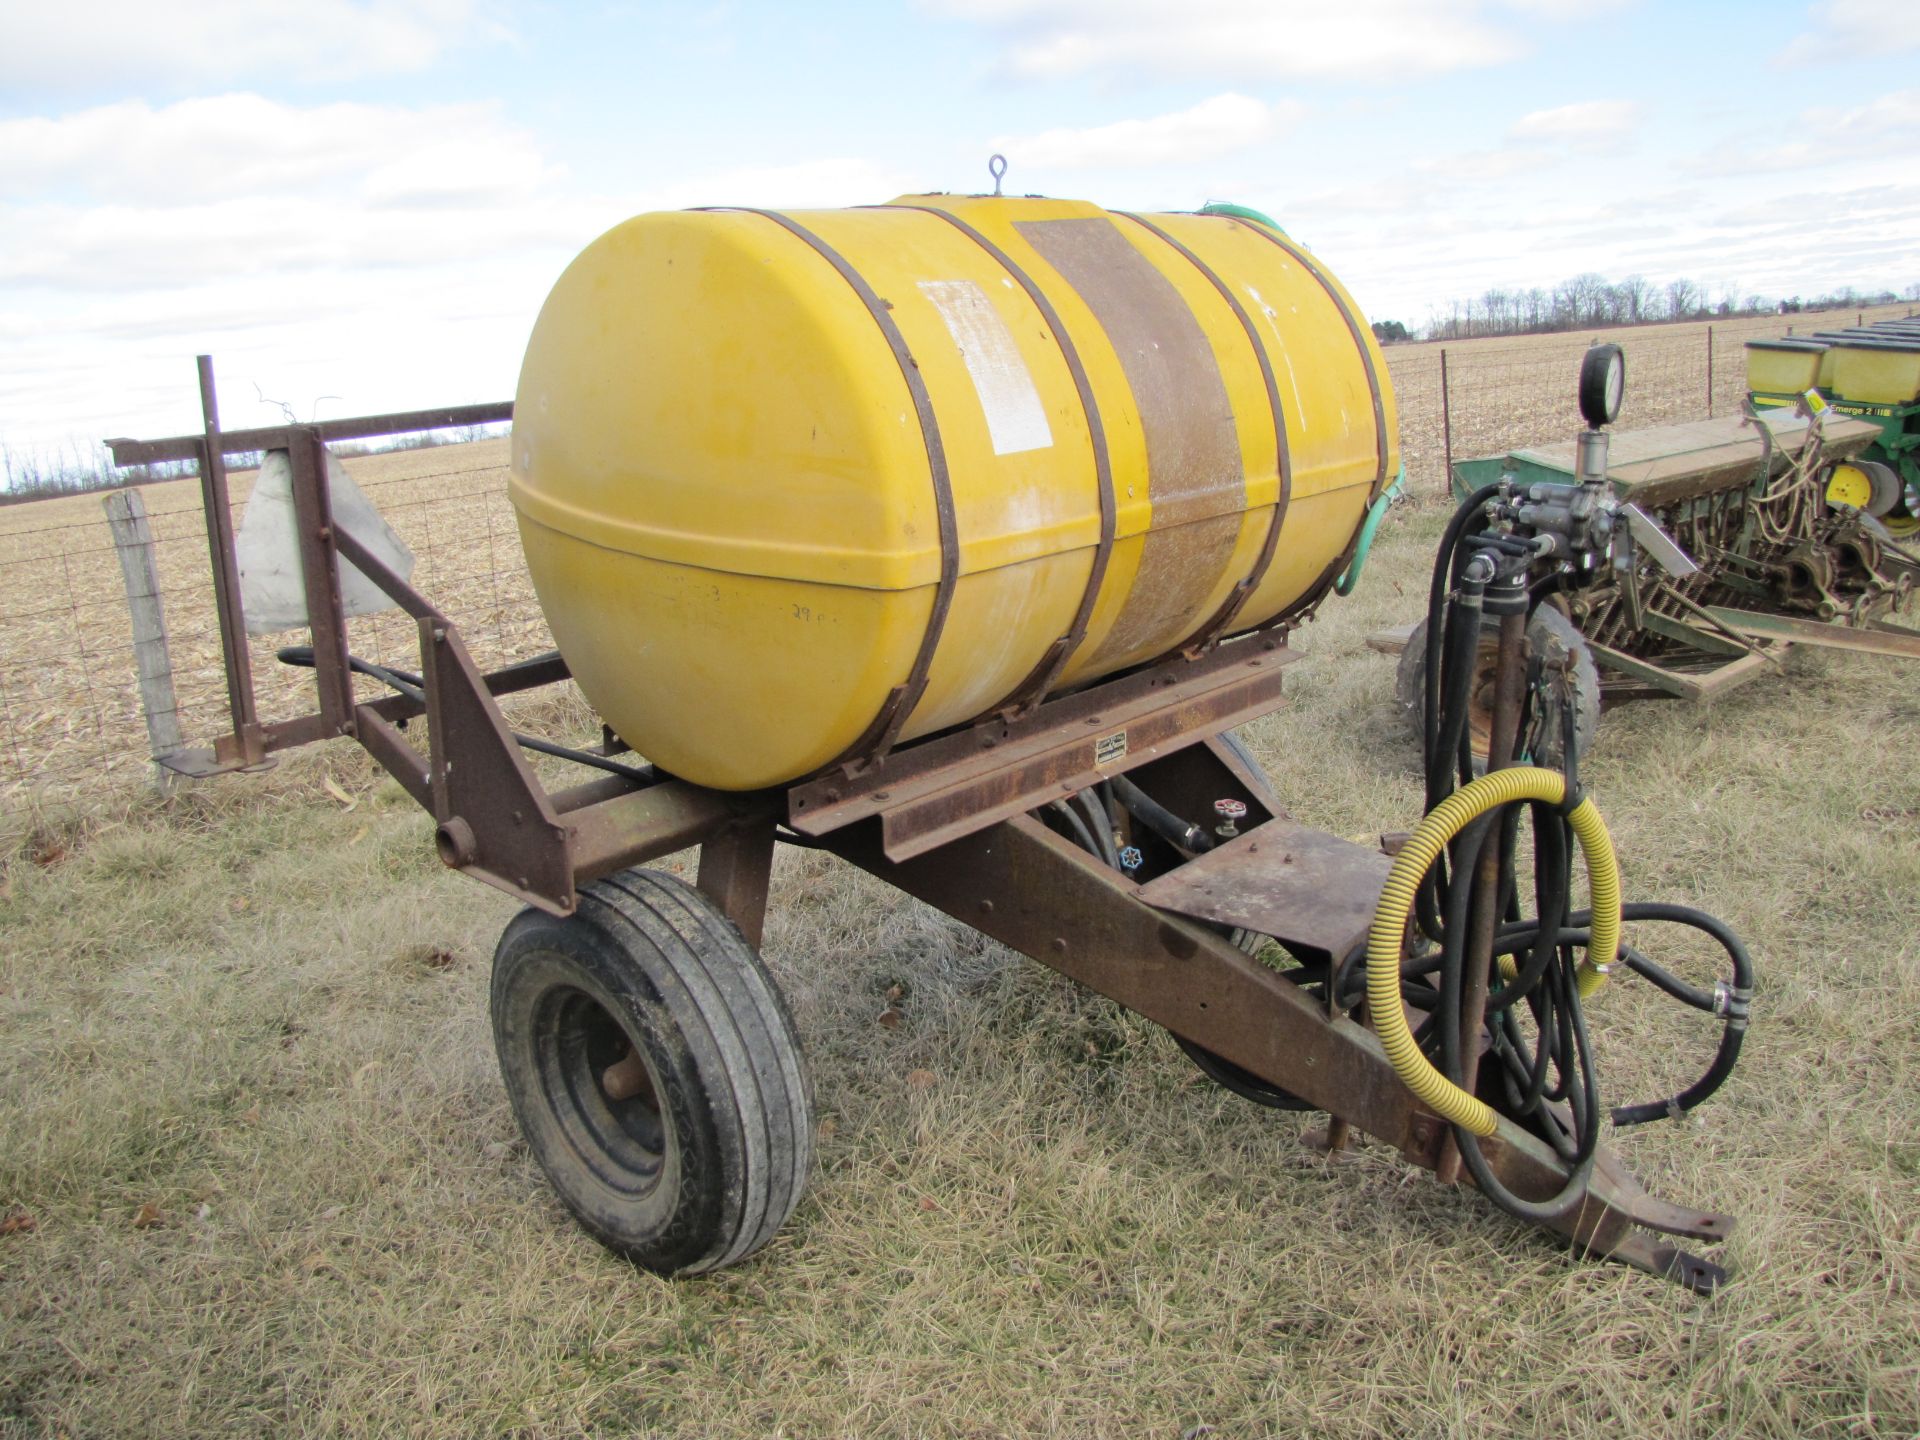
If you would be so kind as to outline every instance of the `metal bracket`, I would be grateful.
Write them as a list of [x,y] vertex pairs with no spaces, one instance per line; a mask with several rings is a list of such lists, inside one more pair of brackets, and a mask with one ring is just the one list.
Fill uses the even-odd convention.
[[574,883],[566,831],[488,692],[484,678],[450,623],[431,616],[419,620],[431,747],[430,782],[433,814],[439,823],[435,843],[445,863],[478,876],[524,900],[567,914],[574,906]]

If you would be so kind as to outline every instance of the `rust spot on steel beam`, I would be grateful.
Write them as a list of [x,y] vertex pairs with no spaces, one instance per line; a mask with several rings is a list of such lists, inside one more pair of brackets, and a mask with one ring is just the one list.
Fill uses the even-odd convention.
[[[433,812],[441,828],[440,849],[447,862],[522,899],[561,915],[573,911],[575,886],[565,830],[552,808],[454,627],[429,619],[419,621],[429,729],[431,738],[430,787]],[[457,820],[467,833],[450,828]]]
[[306,608],[314,655],[313,670],[320,714],[335,734],[351,733],[354,703],[352,676],[348,666],[348,645],[324,447],[312,427],[296,427],[290,438],[291,490],[297,525],[297,547],[302,568]]
[[1199,661],[1178,660],[1112,680],[1046,704],[1019,719],[988,722],[897,752],[873,772],[851,779],[837,774],[795,786],[788,793],[789,820],[800,831],[818,836],[877,814],[885,819],[888,854],[904,859],[1103,778],[1150,761],[1196,736],[1211,734],[1273,710],[1280,704],[1280,670],[1295,657],[1278,636],[1260,636],[1219,647]]
[[[1412,1100],[1370,1033],[1346,1018],[1330,1018],[1312,997],[1205,927],[1155,909],[1140,899],[1133,884],[1024,815],[950,843],[937,852],[895,864],[883,855],[871,827],[835,832],[829,846],[864,869],[1273,1083],[1398,1145],[1404,1140]],[[1071,939],[1065,951],[1054,947],[1056,938]]]
[[756,819],[724,827],[701,845],[696,882],[699,889],[713,899],[751,947],[759,948],[763,934],[775,837],[774,812],[764,810]]
[[[867,871],[1347,1122],[1380,1138],[1425,1167],[1436,1165],[1447,1127],[1417,1107],[1371,1032],[1340,1015],[1329,1015],[1308,995],[1204,927],[1154,910],[1130,882],[1029,817],[1022,816],[952,842],[935,853],[895,864],[882,853],[871,826],[835,832],[827,846]],[[1680,1283],[1717,1282],[1718,1268],[1653,1242],[1633,1226],[1665,1214],[1634,1195],[1610,1166],[1600,1165],[1583,1200],[1547,1226],[1592,1253],[1650,1265]],[[1544,1197],[1565,1183],[1566,1167],[1544,1141],[1504,1119],[1482,1148],[1495,1175],[1517,1195]]]
[[1140,898],[1157,907],[1316,949],[1338,960],[1364,941],[1392,863],[1375,850],[1279,818],[1250,830],[1152,881],[1141,890]]
[[[623,792],[565,812],[564,819],[576,882],[581,885],[621,869],[702,843],[728,826],[778,816],[777,798],[766,794],[738,795],[709,790],[675,780],[644,787],[627,786]],[[595,788],[613,782],[589,782]]]

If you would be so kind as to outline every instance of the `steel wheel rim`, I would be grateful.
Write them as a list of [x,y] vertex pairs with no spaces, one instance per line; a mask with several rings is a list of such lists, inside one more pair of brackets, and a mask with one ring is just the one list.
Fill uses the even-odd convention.
[[[540,997],[532,1016],[531,1038],[543,1100],[571,1149],[603,1185],[626,1196],[641,1196],[656,1187],[667,1162],[671,1136],[658,1106],[659,1082],[634,1034],[618,1020],[599,997],[575,986],[555,986]],[[609,1098],[602,1077],[631,1052],[641,1058],[646,1080],[638,1092],[624,1099]]]

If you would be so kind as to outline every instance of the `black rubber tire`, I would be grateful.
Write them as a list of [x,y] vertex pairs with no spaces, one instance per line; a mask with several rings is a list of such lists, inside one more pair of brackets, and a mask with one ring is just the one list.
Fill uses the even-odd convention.
[[[561,1201],[589,1235],[643,1268],[667,1276],[698,1274],[736,1264],[764,1246],[794,1211],[811,1170],[813,1138],[812,1095],[804,1059],[785,1000],[750,945],[707,897],[673,876],[645,869],[622,872],[582,889],[576,914],[565,920],[528,908],[508,925],[495,952],[490,1009],[501,1072],[522,1133]],[[644,1065],[647,1086],[628,1099],[610,1100],[600,1078],[631,1046]]]
[[[1552,675],[1569,674],[1567,683],[1548,683],[1545,700],[1550,712],[1537,762],[1552,768],[1560,767],[1564,745],[1561,711],[1570,698],[1575,708],[1575,741],[1578,759],[1590,753],[1600,720],[1600,679],[1592,653],[1571,618],[1549,603],[1536,607],[1526,633],[1531,654],[1546,654]],[[1396,671],[1396,699],[1415,738],[1422,737],[1426,659],[1426,625],[1423,620],[1411,631]],[[1483,617],[1479,659],[1485,675],[1475,680],[1476,696],[1490,682],[1497,641],[1498,617]],[[1476,774],[1484,767],[1486,742],[1483,722],[1475,731]],[[1562,671],[1559,662],[1563,654],[1572,656],[1571,672]]]
[[1312,1112],[1319,1108],[1286,1090],[1265,1080],[1202,1046],[1175,1033],[1169,1032],[1181,1050],[1207,1078],[1236,1096],[1266,1108],[1294,1112]]
[[1235,756],[1258,781],[1252,788],[1256,797],[1270,811],[1276,814],[1282,813],[1282,806],[1262,766],[1236,731],[1223,731],[1216,737],[1223,747],[1231,751]]

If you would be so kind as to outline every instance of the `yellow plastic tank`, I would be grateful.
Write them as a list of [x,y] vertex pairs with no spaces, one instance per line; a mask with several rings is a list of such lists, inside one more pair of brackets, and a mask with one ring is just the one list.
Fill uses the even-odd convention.
[[720,789],[770,786],[1293,613],[1319,598],[1348,558],[1368,505],[1398,467],[1396,410],[1387,371],[1363,314],[1323,266],[1276,229],[1244,218],[1187,214],[1129,216],[1068,200],[921,195],[870,208],[815,212],[697,211],[640,215],[594,241],[560,277],[531,335],[517,391],[510,486],[530,572],[556,642],[589,700],[630,746],[672,774]]
[[1795,394],[1817,386],[1829,348],[1822,342],[1789,337],[1781,339],[1750,340],[1745,342],[1748,391],[1776,394]]
[[1844,399],[1864,403],[1905,405],[1920,399],[1920,341],[1872,340],[1863,337],[1846,339],[1834,345],[1833,390]]

